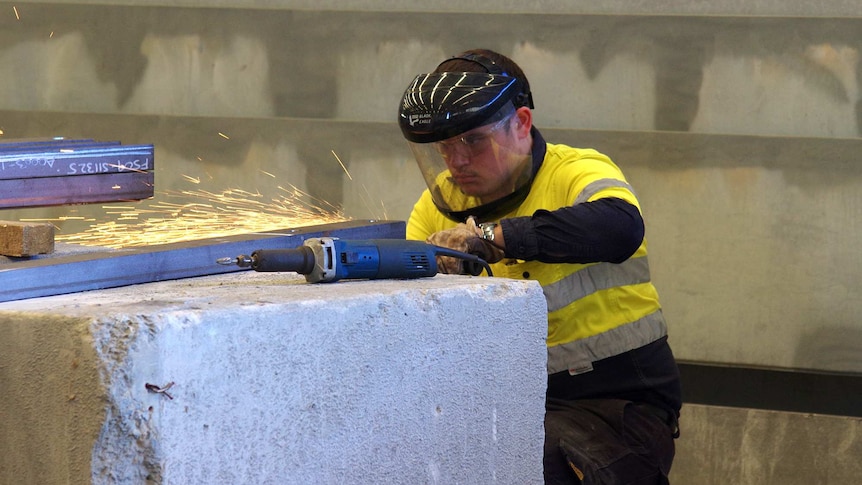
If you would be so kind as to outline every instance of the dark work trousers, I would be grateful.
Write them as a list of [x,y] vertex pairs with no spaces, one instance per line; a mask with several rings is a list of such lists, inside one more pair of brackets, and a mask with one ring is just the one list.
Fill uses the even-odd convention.
[[545,485],[577,484],[590,485],[665,485],[669,483],[667,478],[675,452],[674,442],[675,418],[671,424],[661,417],[663,412],[647,405],[614,399],[594,399],[571,401],[548,398],[546,405],[544,459]]

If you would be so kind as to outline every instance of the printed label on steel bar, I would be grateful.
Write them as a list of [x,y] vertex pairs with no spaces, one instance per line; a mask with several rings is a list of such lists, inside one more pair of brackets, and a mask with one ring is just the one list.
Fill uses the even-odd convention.
[[154,170],[153,147],[149,146],[135,146],[102,148],[68,149],[44,151],[21,152],[12,154],[0,151],[0,179],[18,179],[40,177],[54,177],[104,173],[145,172]]

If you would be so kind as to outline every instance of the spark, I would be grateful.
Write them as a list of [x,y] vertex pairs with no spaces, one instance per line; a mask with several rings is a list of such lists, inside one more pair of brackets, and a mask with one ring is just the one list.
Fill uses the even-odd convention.
[[120,249],[222,237],[241,234],[270,232],[290,227],[298,227],[344,221],[348,220],[341,211],[323,201],[317,200],[295,186],[279,187],[280,194],[268,198],[258,191],[251,191],[235,188],[219,191],[197,190],[179,190],[159,192],[158,196],[164,200],[143,201],[139,206],[119,205],[102,205],[109,219],[93,223],[90,228],[80,233],[56,236],[55,241],[90,246]]
[[218,132],[218,135],[224,138],[224,139],[228,139],[229,141],[230,137],[225,134],[220,132]]
[[332,153],[341,166],[344,171],[347,175],[349,179],[349,180],[353,180],[350,174],[345,165],[342,161],[338,156],[334,150],[331,150]]
[[20,16],[16,6],[13,6],[13,10],[15,14],[16,18],[16,20],[19,20],[20,22]]
[[183,177],[188,181],[195,184],[200,184],[201,182],[200,178],[198,177],[193,177],[186,175],[182,175],[182,177]]
[[49,34],[49,38],[53,38],[54,35],[54,31],[53,31]]
[[[359,194],[358,194],[364,205],[368,208],[373,210],[372,197],[370,192],[365,184],[361,184],[364,194],[360,192]],[[383,218],[386,219],[386,209],[384,204],[381,199],[380,204],[383,211]]]
[[96,220],[92,218],[86,218],[82,216],[61,216],[56,218],[23,218],[19,220],[22,222],[37,222],[41,223],[48,222],[54,223],[54,222],[77,221],[93,222]]
[[264,174],[273,178],[275,178],[277,177],[273,174],[262,170],[259,171]]

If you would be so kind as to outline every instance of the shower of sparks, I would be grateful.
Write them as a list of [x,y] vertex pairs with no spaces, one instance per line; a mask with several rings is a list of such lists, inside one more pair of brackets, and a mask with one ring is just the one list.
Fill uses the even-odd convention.
[[171,191],[160,193],[167,199],[180,199],[182,202],[162,201],[145,201],[140,206],[118,205],[103,206],[110,221],[93,223],[88,230],[81,233],[55,236],[56,241],[84,245],[119,249],[271,231],[289,228],[345,221],[347,219],[342,212],[331,207],[325,209],[309,202],[310,196],[295,187],[279,187],[280,194],[267,200],[262,194],[239,189],[229,189],[219,192],[200,190]]

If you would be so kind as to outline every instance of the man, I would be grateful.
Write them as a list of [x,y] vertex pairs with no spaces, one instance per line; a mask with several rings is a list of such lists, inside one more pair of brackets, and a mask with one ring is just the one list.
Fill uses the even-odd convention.
[[[490,50],[471,50],[441,63],[433,73],[419,75],[406,90],[399,111],[399,123],[428,185],[413,209],[407,225],[407,237],[480,255],[490,263],[495,276],[539,281],[548,302],[548,388],[546,401],[544,467],[546,484],[666,484],[672,461],[681,399],[678,370],[669,345],[657,292],[650,281],[643,221],[638,200],[619,168],[606,156],[594,150],[547,143],[532,123],[533,100],[526,75],[511,59]],[[462,262],[443,256],[437,261],[442,273],[463,273]]]

